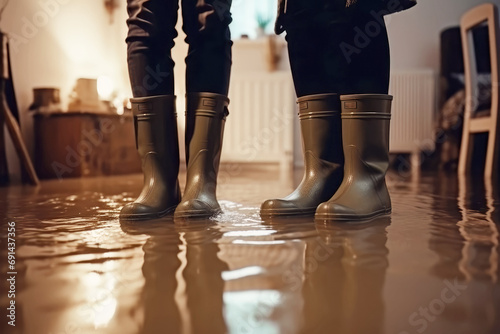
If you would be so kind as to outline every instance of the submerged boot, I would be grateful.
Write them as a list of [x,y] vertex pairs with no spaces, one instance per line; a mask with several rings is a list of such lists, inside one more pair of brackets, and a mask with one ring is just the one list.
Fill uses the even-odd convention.
[[227,107],[230,100],[225,96],[213,93],[188,93],[186,103],[186,160],[187,168],[186,185],[182,200],[175,211],[174,218],[207,218],[220,214],[221,210],[216,198],[216,185],[222,147],[224,126],[226,117],[229,113]]
[[178,180],[179,166],[179,151],[175,104],[175,96],[164,95],[151,97],[135,98],[131,99],[136,135],[136,145],[142,161],[142,168],[144,175],[144,185],[140,196],[132,203],[125,205],[120,214],[120,220],[141,220],[158,218],[173,212],[180,201],[180,189]]
[[385,181],[385,177],[389,164],[389,131],[392,96],[379,94],[341,95],[342,109],[342,120],[343,144],[345,160],[344,177],[342,184],[337,191],[329,201],[318,206],[315,217],[324,221],[369,219],[376,216],[391,213],[391,201]]
[[273,199],[265,201],[261,206],[260,213],[263,218],[296,215],[313,215],[318,205],[327,200],[334,194],[342,181],[344,160],[342,150],[342,143],[340,109],[340,102],[338,94],[322,94],[305,96],[298,99],[299,109],[299,117],[302,137],[305,166],[305,170],[303,178],[296,190],[286,197],[281,199]]

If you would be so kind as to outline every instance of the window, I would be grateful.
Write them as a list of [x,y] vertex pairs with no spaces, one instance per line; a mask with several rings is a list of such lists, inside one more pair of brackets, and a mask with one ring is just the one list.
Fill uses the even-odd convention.
[[264,33],[273,33],[274,26],[277,10],[277,0],[233,0],[232,5],[232,13],[233,21],[230,27],[233,39],[241,38],[242,35],[247,35],[251,38],[256,38],[259,34],[259,24],[264,26]]

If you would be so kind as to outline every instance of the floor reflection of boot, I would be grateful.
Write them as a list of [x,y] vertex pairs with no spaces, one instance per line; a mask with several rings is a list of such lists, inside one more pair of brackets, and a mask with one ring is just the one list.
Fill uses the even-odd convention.
[[178,255],[181,242],[179,237],[179,233],[175,230],[171,221],[160,220],[156,221],[152,221],[154,220],[138,224],[121,222],[121,229],[128,234],[137,235],[145,234],[150,236],[143,247],[144,253],[144,262],[142,270],[145,281],[141,298],[142,300],[144,316],[143,325],[140,332],[145,334],[166,333],[181,333],[181,314],[175,298],[175,295],[178,288],[178,283],[176,279],[176,273],[181,265]]
[[390,222],[390,217],[383,217],[363,225],[317,225],[319,237],[308,243],[305,268],[306,274],[303,290],[304,302],[304,317],[305,325],[302,333],[330,333],[334,332],[354,334],[359,333],[384,333],[384,305],[382,295],[388,261],[388,256],[386,229]]
[[121,227],[124,232],[134,235],[150,235],[144,246],[144,258],[143,273],[145,281],[142,297],[142,302],[144,306],[144,322],[140,333],[148,334],[161,333],[227,333],[223,315],[223,295],[224,283],[222,279],[222,271],[227,270],[227,265],[218,258],[219,247],[216,242],[221,236],[221,232],[215,228],[213,221],[201,221],[191,222],[187,225],[174,225],[171,220],[165,219],[145,222],[138,224],[122,222]]
[[181,252],[179,256],[182,262],[181,276],[178,276],[180,284],[184,286],[184,300],[186,311],[183,315],[184,332],[191,333],[211,333],[215,334],[227,332],[223,314],[223,300],[224,282],[222,278],[222,272],[229,269],[227,264],[218,258],[219,247],[217,241],[222,235],[213,221],[192,221],[185,225],[176,224],[176,228],[182,241]]

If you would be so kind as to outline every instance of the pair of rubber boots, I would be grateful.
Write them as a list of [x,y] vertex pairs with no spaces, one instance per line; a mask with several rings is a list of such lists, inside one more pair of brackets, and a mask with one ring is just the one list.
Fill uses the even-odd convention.
[[334,94],[322,94],[302,97],[298,99],[300,120],[305,166],[304,178],[295,191],[285,198],[268,200],[261,205],[260,213],[264,219],[283,216],[304,215],[315,215],[316,219],[324,221],[364,220],[391,213],[391,201],[385,181],[385,177],[389,164],[389,129],[391,113],[392,96],[379,94],[338,95]]
[[136,144],[142,163],[142,168],[144,175],[144,185],[141,193],[135,201],[124,206],[120,214],[121,220],[142,220],[159,218],[174,213],[175,218],[208,218],[221,212],[216,196],[216,185],[223,139],[225,120],[228,114],[228,97],[213,93],[191,93],[186,95],[186,129],[185,138],[186,148],[187,180],[184,194],[182,198],[178,178],[180,161],[177,125],[176,98],[170,95],[135,98],[131,99],[132,111],[134,116]]

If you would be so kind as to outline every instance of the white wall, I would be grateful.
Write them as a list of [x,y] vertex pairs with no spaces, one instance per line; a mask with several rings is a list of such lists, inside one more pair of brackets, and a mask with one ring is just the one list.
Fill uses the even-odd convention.
[[[124,55],[125,49],[124,36],[120,27],[124,25],[124,20],[115,13],[115,24],[110,24],[110,19],[105,9],[103,0],[11,0],[4,12],[0,22],[0,28],[10,36],[12,67],[17,100],[21,116],[21,126],[29,151],[33,154],[33,127],[32,116],[27,111],[32,101],[32,89],[36,87],[60,87],[63,106],[67,105],[69,95],[78,77],[95,78],[104,74],[114,79],[118,90],[128,91],[128,80]],[[8,151],[9,169],[13,179],[19,179],[20,172],[16,154],[9,144]],[[120,9],[123,13],[125,1],[120,1]]]
[[418,0],[418,5],[407,11],[392,15],[387,17],[386,20],[388,27],[391,48],[392,68],[397,69],[432,68],[436,71],[439,71],[440,47],[440,32],[446,28],[459,25],[460,17],[468,10],[483,3],[491,2],[500,6],[500,0],[483,1],[479,0]]

